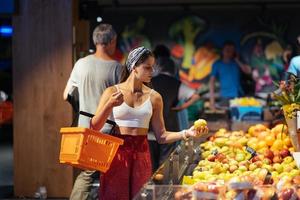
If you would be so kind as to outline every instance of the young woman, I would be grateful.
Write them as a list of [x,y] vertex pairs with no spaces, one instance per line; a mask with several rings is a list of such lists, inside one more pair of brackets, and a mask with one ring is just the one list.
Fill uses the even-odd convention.
[[91,121],[91,128],[98,130],[102,128],[107,118],[111,119],[117,123],[119,132],[116,136],[124,139],[124,145],[120,146],[108,172],[101,175],[100,196],[100,200],[123,200],[132,199],[146,182],[150,178],[152,169],[149,149],[147,141],[147,135],[150,122],[151,122],[156,138],[159,143],[169,143],[191,137],[199,137],[203,134],[208,132],[207,126],[196,130],[192,127],[188,130],[184,130],[180,132],[172,132],[166,131],[163,118],[163,104],[161,95],[146,85],[150,83],[152,77],[153,67],[155,62],[154,57],[150,50],[142,46],[131,51],[126,62],[126,68],[123,73],[120,84],[107,88],[102,95],[95,115]]

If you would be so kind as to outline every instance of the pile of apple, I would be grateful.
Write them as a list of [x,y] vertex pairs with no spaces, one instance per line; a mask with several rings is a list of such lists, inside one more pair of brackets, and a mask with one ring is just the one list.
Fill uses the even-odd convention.
[[275,185],[279,184],[287,186],[290,185],[300,184],[300,171],[297,167],[295,162],[291,154],[294,150],[287,132],[287,127],[282,124],[276,126],[272,129],[269,129],[263,125],[257,123],[257,125],[250,127],[247,133],[239,131],[230,132],[224,129],[221,129],[214,134],[207,142],[201,144],[202,154],[202,158],[203,158],[193,172],[193,176],[188,178],[190,183],[196,183],[200,181],[214,182],[219,180],[227,181],[241,177],[245,177],[255,185],[271,184]]

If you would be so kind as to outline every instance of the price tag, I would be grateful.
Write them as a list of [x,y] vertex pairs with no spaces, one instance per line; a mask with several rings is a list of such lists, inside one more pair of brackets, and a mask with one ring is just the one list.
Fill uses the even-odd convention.
[[272,184],[272,174],[268,171],[265,177],[263,185],[264,184]]
[[211,152],[213,155],[217,155],[218,154],[218,150],[216,149],[215,149]]
[[251,154],[251,158],[250,159],[257,155],[256,151],[252,148],[248,146],[246,146],[246,151]]

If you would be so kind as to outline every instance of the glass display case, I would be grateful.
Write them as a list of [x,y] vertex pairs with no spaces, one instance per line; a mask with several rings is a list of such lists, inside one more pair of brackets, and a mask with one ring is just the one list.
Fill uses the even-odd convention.
[[201,154],[199,145],[201,141],[196,141],[190,140],[188,141],[182,141],[170,155],[168,159],[162,164],[140,191],[134,199],[139,200],[162,199],[192,199],[192,188],[188,186],[180,185],[182,181],[184,175],[190,175],[197,164],[201,158],[200,157]]

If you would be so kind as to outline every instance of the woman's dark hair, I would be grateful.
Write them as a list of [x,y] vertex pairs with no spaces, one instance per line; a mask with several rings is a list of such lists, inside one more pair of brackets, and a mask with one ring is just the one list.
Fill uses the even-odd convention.
[[[145,53],[141,55],[141,56],[137,62],[136,62],[135,66],[137,66],[143,63],[150,57],[154,57],[153,53],[150,51],[145,51]],[[125,65],[123,68],[120,80],[120,83],[124,82],[129,77],[130,73],[127,66]]]

